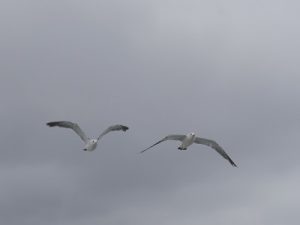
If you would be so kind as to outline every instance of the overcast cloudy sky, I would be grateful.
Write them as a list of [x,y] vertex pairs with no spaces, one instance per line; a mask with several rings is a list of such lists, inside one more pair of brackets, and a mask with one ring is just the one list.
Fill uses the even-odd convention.
[[[0,103],[0,138],[1,142],[0,161],[0,223],[7,225],[93,225],[98,224],[113,225],[152,224],[169,225],[230,225],[234,224],[253,225],[299,225],[300,154],[298,143],[300,132],[300,65],[300,2],[291,0],[244,0],[183,0],[172,1],[162,0],[26,0],[0,0]],[[165,142],[141,155],[137,153],[170,133],[184,134],[192,131],[202,137],[216,140],[227,152],[239,167],[234,167],[208,147],[194,144],[186,151],[177,151],[178,142]],[[72,131],[66,129],[48,128],[46,122],[55,120],[68,120],[79,123],[90,137],[96,137],[109,125],[119,123],[130,126],[130,131],[111,133],[104,137],[96,150],[90,153],[82,151],[83,143]]]

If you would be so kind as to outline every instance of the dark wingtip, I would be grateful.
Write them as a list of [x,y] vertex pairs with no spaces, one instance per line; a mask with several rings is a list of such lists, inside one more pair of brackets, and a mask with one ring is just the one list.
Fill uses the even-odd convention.
[[57,123],[54,122],[49,122],[46,124],[50,127],[56,126],[54,125]]
[[229,161],[230,162],[232,166],[237,167],[237,166],[230,158]]
[[122,130],[125,131],[126,131],[130,128],[126,126],[122,126]]
[[148,147],[147,149],[145,149],[139,152],[139,153],[143,153],[149,149]]

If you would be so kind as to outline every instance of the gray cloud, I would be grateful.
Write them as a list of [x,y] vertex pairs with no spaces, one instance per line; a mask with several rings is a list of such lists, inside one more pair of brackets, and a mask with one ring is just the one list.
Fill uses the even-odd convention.
[[[198,224],[297,224],[298,194],[296,189],[299,185],[299,154],[295,143],[299,135],[299,62],[299,4],[292,1],[265,1],[261,2],[215,1],[84,1],[26,1],[26,3],[4,0],[0,10],[1,48],[0,116],[1,164],[0,217],[3,224],[57,224],[62,225],[97,224]],[[175,142],[165,142],[145,154],[137,153],[169,133],[185,133],[193,131],[200,136],[216,140],[228,153],[240,168],[235,168],[206,146],[191,146],[187,152],[177,151]],[[96,136],[109,125],[119,123],[128,125],[131,129],[125,133],[112,133],[104,137],[96,151],[89,154],[83,153],[81,140],[69,130],[49,128],[45,125],[48,121],[61,119],[78,122],[89,136]]]

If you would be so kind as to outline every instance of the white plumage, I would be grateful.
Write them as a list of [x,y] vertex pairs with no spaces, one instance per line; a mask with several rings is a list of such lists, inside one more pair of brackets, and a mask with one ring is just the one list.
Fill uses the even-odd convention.
[[84,141],[85,145],[83,150],[86,151],[94,151],[97,146],[98,141],[106,134],[112,131],[119,131],[121,130],[125,132],[125,131],[129,129],[127,126],[116,124],[118,125],[113,125],[109,127],[100,134],[97,139],[92,139],[88,138],[84,132],[82,130],[77,123],[75,123],[68,121],[56,121],[52,122],[49,122],[46,124],[50,127],[54,127],[55,126],[59,127],[68,128],[72,129],[75,133],[79,135],[82,140]]
[[232,166],[237,167],[237,166],[229,156],[218,143],[212,140],[207,139],[198,137],[195,136],[195,133],[190,133],[186,135],[169,135],[165,137],[159,141],[142,151],[140,152],[142,153],[160,143],[164,141],[170,140],[174,140],[181,141],[181,143],[178,149],[183,150],[187,150],[187,147],[194,143],[199,144],[207,145],[215,150],[224,158],[229,161]]

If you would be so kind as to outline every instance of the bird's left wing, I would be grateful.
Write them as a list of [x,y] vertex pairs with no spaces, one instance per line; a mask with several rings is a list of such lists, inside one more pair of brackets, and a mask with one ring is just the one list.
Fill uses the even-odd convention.
[[194,141],[194,143],[206,145],[214,149],[215,150],[222,156],[230,162],[232,166],[237,167],[237,166],[229,156],[223,149],[222,147],[218,145],[218,143],[212,140],[207,139],[198,137],[196,137]]
[[174,140],[183,141],[186,136],[187,135],[169,135],[167,136],[154,144],[147,148],[141,151],[140,153],[142,153],[160,143],[167,140]]
[[122,125],[116,124],[118,125],[113,125],[109,127],[105,130],[99,135],[98,140],[100,139],[106,134],[112,131],[119,131],[121,130],[125,132],[126,131],[130,128],[129,127]]

